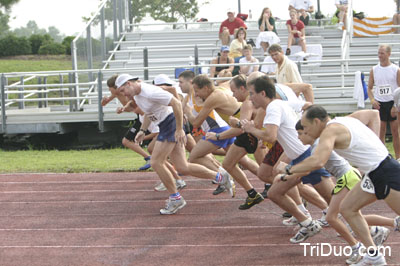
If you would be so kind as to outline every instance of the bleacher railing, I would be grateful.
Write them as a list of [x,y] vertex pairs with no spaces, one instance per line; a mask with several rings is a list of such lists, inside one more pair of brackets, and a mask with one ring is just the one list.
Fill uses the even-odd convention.
[[[129,20],[130,1],[126,0],[103,0],[98,9],[90,19],[82,32],[79,33],[71,43],[72,67],[73,70],[89,69],[98,69],[103,68],[104,62],[107,58],[108,51],[113,50],[117,46],[114,42],[122,39],[123,34],[126,30]],[[90,72],[74,72],[73,78],[77,85],[82,81],[95,82],[95,73]],[[78,98],[81,94],[81,90],[79,86],[75,88]],[[79,104],[80,108],[88,99],[83,97]],[[94,87],[93,87],[88,90],[93,91]]]
[[[78,115],[81,113],[85,113],[85,109],[80,107],[80,101],[84,99],[94,101],[90,104],[96,106],[98,127],[101,132],[104,128],[104,112],[101,102],[103,95],[103,89],[106,85],[103,79],[104,75],[119,73],[130,73],[139,71],[168,70],[179,68],[190,68],[194,67],[197,71],[202,68],[208,68],[214,66],[222,66],[225,64],[191,64],[184,64],[159,67],[143,67],[111,69],[93,69],[61,71],[30,72],[8,73],[2,74],[0,87],[1,95],[1,133],[7,133],[7,111],[14,111],[24,109],[28,112],[34,108],[47,108],[48,112],[74,112]],[[345,77],[354,79],[354,73],[342,72],[335,72],[331,73],[302,73],[303,79],[312,79],[318,77],[344,78]],[[312,61],[312,63],[321,64],[340,63],[338,64],[355,63],[372,60],[377,61],[376,57],[360,59],[341,59]],[[77,75],[87,75],[90,73],[93,75],[94,81],[78,81],[73,78]],[[260,62],[256,63],[234,64],[238,66],[243,65],[269,65],[275,63],[268,63]],[[400,53],[396,52],[392,54],[392,58],[398,58]],[[300,65],[310,65],[310,61],[305,62],[299,61]],[[26,112],[21,112],[21,116],[26,115]],[[80,87],[80,93],[75,89]],[[363,73],[368,76],[368,72]],[[143,81],[150,82],[148,79]],[[94,91],[90,90],[94,87]]]
[[[348,11],[346,17],[346,26],[344,30],[343,30],[341,46],[341,59],[343,60],[350,59],[350,46],[352,42],[353,28],[353,15],[352,8],[353,0],[348,0]],[[347,71],[348,73],[348,61],[346,61],[346,63],[341,65],[342,72]],[[344,77],[342,77],[342,86],[344,86]]]

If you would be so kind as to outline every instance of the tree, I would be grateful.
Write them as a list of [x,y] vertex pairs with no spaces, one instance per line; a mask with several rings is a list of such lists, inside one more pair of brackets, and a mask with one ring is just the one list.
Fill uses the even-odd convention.
[[[186,22],[187,21],[194,20],[196,15],[199,11],[197,0],[130,0],[131,5],[130,16],[130,20],[134,23],[138,23],[142,21],[146,16],[149,16],[156,20],[159,20],[167,22],[176,22],[180,19]],[[109,1],[106,5],[105,12],[105,20],[109,21],[113,21],[113,6],[112,8],[113,1]],[[83,21],[88,21],[91,19],[87,17],[83,17]],[[93,23],[99,23],[98,18]]]
[[9,29],[9,25],[8,25],[10,17],[9,15],[10,11],[12,5],[16,4],[19,0],[0,0],[0,35],[4,35]]
[[194,19],[199,11],[197,0],[153,0],[151,4],[148,7],[148,11],[151,17],[157,20],[161,20],[167,22],[177,22],[181,18],[185,22],[189,21]]

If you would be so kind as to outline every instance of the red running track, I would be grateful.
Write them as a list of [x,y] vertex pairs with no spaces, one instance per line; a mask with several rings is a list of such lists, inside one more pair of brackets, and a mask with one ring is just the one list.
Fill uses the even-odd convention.
[[[0,265],[36,266],[55,265],[213,265],[345,265],[345,257],[329,256],[316,256],[304,255],[304,246],[292,244],[288,241],[296,232],[294,228],[282,225],[281,210],[268,200],[246,211],[238,210],[238,206],[244,201],[246,192],[240,188],[235,199],[231,199],[227,192],[213,197],[212,192],[216,187],[209,181],[189,177],[185,178],[188,185],[181,193],[189,204],[175,215],[163,216],[158,213],[168,195],[168,192],[156,192],[152,189],[159,179],[153,172],[133,173],[44,174],[10,174],[0,175]],[[330,243],[338,249],[344,246],[343,240],[337,236],[333,229],[325,228],[322,232],[306,241],[312,245],[320,243]],[[392,232],[385,245],[391,247],[392,255],[387,257],[387,262],[391,265],[400,265],[400,232]],[[393,217],[397,216],[382,202],[377,202],[366,209],[363,213],[373,213]],[[249,174],[251,181],[260,192],[264,186],[253,175]],[[322,213],[311,205],[310,210],[313,216],[318,218]]]

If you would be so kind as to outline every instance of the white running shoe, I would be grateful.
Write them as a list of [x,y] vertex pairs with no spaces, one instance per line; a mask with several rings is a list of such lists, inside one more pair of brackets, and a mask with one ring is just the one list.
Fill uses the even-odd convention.
[[[289,218],[282,221],[283,225],[290,226],[294,226],[299,224],[298,220],[293,216]],[[311,218],[311,215],[308,210],[306,213],[304,213],[307,217]]]
[[162,183],[164,182],[161,182],[157,184],[154,188],[155,191],[160,191],[158,192],[162,191],[166,191],[167,190],[164,184]]
[[317,221],[322,227],[329,227],[329,224],[326,220],[326,214],[324,211],[323,214]]
[[350,265],[352,266],[373,266],[371,265],[378,266],[382,266],[387,265],[385,258],[382,254],[380,254],[375,257],[371,257],[366,255],[357,263],[353,264]]
[[394,220],[394,231],[400,231],[400,216],[397,216]]
[[176,187],[178,190],[182,189],[186,187],[186,182],[184,180],[180,179],[179,179],[177,180],[176,181]]
[[360,249],[362,246],[363,245],[359,243],[359,246],[357,248],[353,249],[352,248],[352,253],[350,257],[346,260],[346,263],[351,265],[359,262],[362,258],[361,254],[360,253]]
[[231,177],[228,172],[224,169],[220,167],[220,174],[221,174],[223,178],[222,177],[222,182],[221,184],[225,186],[225,187],[229,192],[232,198],[235,197],[236,193],[236,189],[235,184],[233,180],[231,180]]
[[299,243],[304,241],[310,237],[315,235],[321,231],[321,227],[318,222],[314,221],[312,221],[311,224],[305,227],[301,226],[301,227],[294,237],[293,236],[290,240],[291,243]]
[[387,228],[380,226],[371,226],[370,231],[371,236],[374,242],[374,243],[377,247],[382,245],[387,239],[390,233],[390,230]]
[[160,209],[160,214],[164,215],[175,214],[179,209],[183,208],[186,204],[186,202],[182,196],[181,199],[177,200],[173,198],[168,198],[168,200],[166,200],[166,205],[164,209]]

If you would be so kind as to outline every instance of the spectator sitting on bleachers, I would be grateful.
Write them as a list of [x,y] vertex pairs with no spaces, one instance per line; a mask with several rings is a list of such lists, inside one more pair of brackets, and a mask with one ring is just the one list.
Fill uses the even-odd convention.
[[[211,61],[211,64],[233,64],[234,62],[234,60],[230,57],[228,56],[229,52],[229,47],[227,46],[222,46],[220,50],[220,55],[219,55]],[[233,65],[231,66],[214,66],[210,67],[210,77],[217,77],[220,71],[224,70],[222,69],[227,69],[231,74],[234,68],[234,67]]]
[[335,0],[335,4],[338,10],[336,13],[337,13],[337,17],[339,18],[339,29],[342,29],[344,25],[345,27],[347,13],[348,7],[348,0]]
[[296,64],[284,55],[282,48],[279,44],[274,44],[269,47],[268,51],[271,57],[276,64],[277,62],[276,72],[275,72],[277,83],[283,83],[281,84],[290,83],[304,83],[301,77]]
[[[257,63],[260,61],[259,60],[252,56],[252,46],[250,45],[246,45],[243,49],[243,53],[244,57],[239,60],[239,63]],[[259,67],[259,65],[248,65],[246,66],[240,66],[240,69],[239,73],[247,76],[254,72],[258,71]]]
[[272,15],[271,10],[267,7],[265,8],[264,8],[259,19],[258,18],[258,23],[260,32],[256,40],[256,47],[258,48],[262,47],[264,51],[264,56],[268,55],[267,54],[267,48],[271,45],[275,43],[279,43],[280,41],[279,36],[278,38],[277,33],[275,25],[275,20]]
[[286,25],[287,25],[288,33],[288,43],[286,51],[286,55],[290,55],[291,53],[290,47],[293,45],[299,45],[302,47],[302,51],[306,54],[306,46],[305,31],[305,27],[303,22],[299,20],[298,21],[298,16],[297,11],[293,9],[289,11],[290,17],[291,19],[287,20]]
[[236,31],[235,35],[235,39],[231,42],[229,50],[230,50],[229,54],[229,58],[230,57],[235,59],[235,62],[238,61],[236,58],[241,57],[243,56],[242,51],[242,50],[246,44],[247,45],[246,41],[247,33],[245,28],[241,27]]
[[293,10],[293,9],[297,11],[299,18],[304,24],[304,25],[308,25],[310,17],[310,13],[313,13],[314,11],[314,5],[312,0],[290,0],[288,11]]
[[242,19],[235,17],[235,13],[232,9],[228,9],[227,14],[228,15],[228,19],[227,19],[221,23],[219,31],[219,38],[221,41],[222,45],[229,45],[230,41],[230,40],[234,38],[235,30],[241,27],[247,29],[247,27]]

